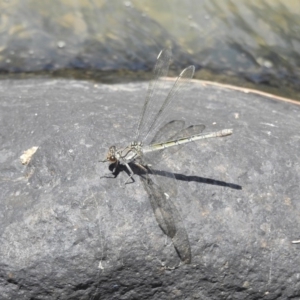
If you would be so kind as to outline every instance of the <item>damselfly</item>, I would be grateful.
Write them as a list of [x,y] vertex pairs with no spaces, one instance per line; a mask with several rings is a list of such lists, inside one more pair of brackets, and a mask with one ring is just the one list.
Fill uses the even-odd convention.
[[[165,234],[171,238],[181,260],[187,263],[191,263],[191,252],[187,234],[179,213],[170,198],[176,196],[177,191],[176,184],[165,183],[164,178],[175,179],[174,173],[154,170],[153,168],[158,162],[163,160],[167,151],[169,157],[181,148],[184,144],[196,141],[202,139],[227,136],[232,134],[232,129],[224,129],[217,132],[202,134],[205,127],[204,125],[193,125],[184,129],[185,121],[171,121],[161,126],[171,112],[170,105],[182,92],[194,75],[195,67],[190,66],[183,70],[173,85],[166,97],[161,98],[165,82],[161,77],[167,76],[172,54],[170,49],[164,49],[158,56],[154,71],[154,77],[149,86],[146,97],[139,120],[134,141],[122,148],[118,149],[114,146],[110,146],[106,159],[101,162],[109,162],[114,164],[113,175],[120,164],[126,166],[129,176],[124,183],[134,182],[134,176],[133,165],[136,170],[140,170],[139,174],[145,189],[149,196],[157,221]],[[160,177],[159,181],[156,177]]]

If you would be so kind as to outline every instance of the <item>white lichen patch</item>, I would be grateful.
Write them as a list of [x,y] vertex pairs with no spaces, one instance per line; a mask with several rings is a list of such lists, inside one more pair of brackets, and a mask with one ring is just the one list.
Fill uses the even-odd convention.
[[20,157],[21,162],[23,165],[27,165],[30,161],[35,152],[37,151],[38,147],[33,147],[29,149],[23,152],[23,153]]

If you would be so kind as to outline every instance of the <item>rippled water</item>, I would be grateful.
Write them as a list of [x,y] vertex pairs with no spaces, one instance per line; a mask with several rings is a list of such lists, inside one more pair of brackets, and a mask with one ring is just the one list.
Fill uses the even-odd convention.
[[[100,1],[85,0],[69,1],[6,0],[0,3],[1,16],[0,23],[0,71],[5,72],[27,72],[63,70],[149,70],[153,66],[158,51],[168,45],[172,45],[174,54],[174,64],[178,69],[194,63],[199,70],[197,77],[242,85],[251,85],[265,90],[266,86],[275,93],[300,99],[299,86],[300,20],[299,22],[300,2],[296,1],[270,0],[255,0],[251,1],[239,0],[191,0],[187,1],[171,0]],[[119,76],[117,72],[113,77]]]

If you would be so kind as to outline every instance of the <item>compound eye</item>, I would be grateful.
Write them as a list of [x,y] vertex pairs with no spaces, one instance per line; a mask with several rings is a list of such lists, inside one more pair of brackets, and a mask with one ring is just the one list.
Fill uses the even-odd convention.
[[108,158],[109,161],[114,162],[116,161],[116,157],[114,155],[110,155]]

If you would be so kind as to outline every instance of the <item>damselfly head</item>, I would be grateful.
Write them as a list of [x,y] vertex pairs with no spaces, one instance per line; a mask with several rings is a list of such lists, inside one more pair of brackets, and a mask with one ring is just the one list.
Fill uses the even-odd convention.
[[109,162],[113,163],[117,162],[118,159],[116,157],[116,147],[114,146],[112,146],[110,147],[105,160],[100,160],[100,162]]
[[111,146],[109,149],[109,151],[108,151],[106,160],[110,162],[115,163],[117,161],[116,154],[116,148],[115,146]]

